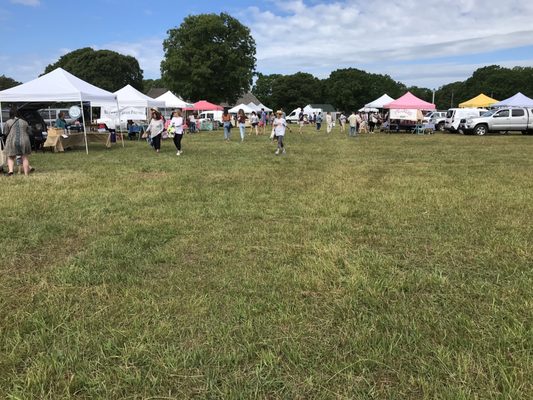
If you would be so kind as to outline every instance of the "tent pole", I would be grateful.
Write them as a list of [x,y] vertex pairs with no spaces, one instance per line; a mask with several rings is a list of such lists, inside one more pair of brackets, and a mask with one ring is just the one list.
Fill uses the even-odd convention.
[[83,102],[80,93],[80,101],[82,117],[84,133],[85,145],[86,149],[86,153],[88,156],[88,148],[87,133],[85,117],[83,107]]
[[2,104],[0,100],[0,130],[3,134],[3,128],[4,130],[3,123],[2,106],[1,104]]
[[[125,147],[123,138],[123,134],[121,128],[121,114],[119,106],[118,98],[117,96],[116,100],[118,116],[119,132],[120,130],[121,139],[123,147],[123,148]],[[116,130],[115,131],[116,133]]]

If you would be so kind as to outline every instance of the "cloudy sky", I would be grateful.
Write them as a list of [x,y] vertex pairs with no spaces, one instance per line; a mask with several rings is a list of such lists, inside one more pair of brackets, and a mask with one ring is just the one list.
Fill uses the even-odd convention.
[[127,0],[97,0],[77,2],[62,0],[0,0],[0,34],[3,40],[0,49],[0,73],[23,82],[37,77],[47,65],[56,61],[63,54],[82,47],[113,50],[137,57],[146,78],[158,78],[160,62],[163,56],[162,42],[167,36],[167,29],[179,26],[185,16],[198,13],[227,11],[250,28],[257,44],[257,70],[265,74],[276,73],[288,74],[300,71],[308,72],[322,78],[335,69],[353,67],[376,73],[385,73],[406,84],[435,88],[454,81],[467,79],[478,67],[494,64],[505,66],[533,66],[533,1],[521,0],[496,1],[492,0],[373,0],[286,0],[236,1],[204,0],[189,1],[155,0],[149,1]]

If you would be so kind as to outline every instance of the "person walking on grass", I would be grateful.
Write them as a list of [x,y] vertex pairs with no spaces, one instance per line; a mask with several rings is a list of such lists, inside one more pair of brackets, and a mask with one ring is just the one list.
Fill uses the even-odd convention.
[[266,130],[267,120],[267,114],[264,109],[265,108],[261,108],[260,121],[260,126],[262,129],[262,135],[264,135]]
[[304,132],[302,132],[305,122],[305,116],[303,107],[301,107],[300,110],[300,112],[298,116],[299,126],[299,133],[301,134]]
[[345,113],[341,113],[340,117],[339,118],[340,129],[341,133],[344,133],[346,129],[346,127],[347,117],[343,114]]
[[30,139],[31,133],[31,129],[29,125],[25,120],[20,118],[16,109],[11,109],[9,113],[9,118],[4,125],[4,129],[3,131],[6,137],[4,152],[7,159],[8,169],[7,176],[12,176],[14,172],[15,158],[20,157],[21,159],[24,173],[27,177],[34,169],[30,166],[28,157],[31,153],[31,144]]
[[374,133],[374,130],[376,125],[378,121],[375,113],[371,113],[368,120],[369,126],[369,133]]
[[223,113],[222,118],[224,133],[224,141],[229,142],[230,140],[232,124],[231,119],[231,115],[229,114],[227,109],[225,109]]
[[280,109],[276,113],[277,117],[273,120],[273,127],[278,144],[275,153],[277,155],[281,153],[285,154],[286,152],[283,141],[287,125],[285,118],[283,118],[283,113]]
[[357,113],[356,114],[356,129],[355,134],[357,135],[363,122],[364,122],[363,118],[359,112]]
[[172,126],[174,133],[173,140],[177,150],[176,156],[180,156],[182,154],[181,145],[181,141],[183,137],[183,119],[180,109],[173,112],[171,121],[170,122],[170,126]]
[[349,126],[349,136],[351,137],[355,137],[357,134],[357,124],[358,124],[357,120],[357,116],[353,110],[351,114],[348,118]]
[[316,116],[316,127],[317,131],[320,131],[322,122],[322,114],[320,113],[319,112]]
[[237,116],[237,120],[240,132],[241,142],[245,141],[244,140],[246,127],[245,125],[247,117],[246,116],[243,109],[239,109],[238,112]]
[[333,128],[333,121],[332,116],[330,112],[329,111],[326,115],[326,130],[328,134],[331,133],[331,132]]
[[161,113],[157,109],[153,108],[151,110],[151,119],[148,127],[146,130],[147,134],[149,131],[152,145],[157,153],[160,153],[162,132],[164,131],[164,122]]
[[259,118],[254,110],[253,110],[250,118],[251,124],[251,129],[250,134],[252,134],[255,129],[255,135],[258,136],[259,134],[258,126],[259,124]]

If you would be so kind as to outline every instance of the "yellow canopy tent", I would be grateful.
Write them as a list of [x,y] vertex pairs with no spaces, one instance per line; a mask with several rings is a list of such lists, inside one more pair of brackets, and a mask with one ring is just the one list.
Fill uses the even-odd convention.
[[488,107],[498,102],[498,100],[493,99],[489,97],[482,93],[482,94],[479,95],[469,100],[459,104],[460,109],[461,108],[471,108],[484,107]]

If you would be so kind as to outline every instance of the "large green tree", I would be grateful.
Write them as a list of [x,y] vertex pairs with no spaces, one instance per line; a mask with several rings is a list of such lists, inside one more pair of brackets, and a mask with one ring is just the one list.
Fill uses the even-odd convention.
[[308,73],[298,72],[298,73],[279,77],[273,80],[272,87],[271,103],[269,106],[278,109],[283,108],[288,112],[298,107],[313,103],[323,103],[322,89],[322,85],[319,79]]
[[338,109],[347,112],[355,111],[362,107],[367,103],[376,99],[386,93],[395,98],[399,96],[405,92],[405,86],[402,84],[393,80],[390,76],[386,75],[373,74],[353,68],[334,70],[328,78],[323,81],[325,100],[333,105]]
[[407,90],[417,97],[425,101],[430,102],[433,100],[433,92],[431,89],[418,87],[419,86],[412,86],[407,88]]
[[498,100],[502,100],[515,94],[519,91],[532,98],[533,94],[533,67],[521,67],[507,68],[496,65],[491,65],[480,68],[473,72],[472,76],[461,82],[456,82],[442,86],[436,93],[436,101],[438,108],[445,109],[449,107],[456,107],[460,103],[483,93]]
[[56,63],[47,66],[44,73],[47,73],[59,67],[94,85],[109,91],[115,91],[129,84],[139,90],[143,91],[143,73],[136,58],[120,54],[116,52],[108,50],[94,50],[91,48],[82,48],[63,55]]
[[20,85],[20,83],[13,79],[4,75],[1,75],[0,78],[0,90],[4,90],[15,86]]
[[162,88],[166,87],[162,79],[147,79],[143,80],[143,91],[144,93],[148,93],[151,89],[156,88]]
[[162,77],[169,89],[179,93],[182,97],[192,100],[206,99],[217,103],[225,101],[232,103],[236,101],[238,97],[249,90],[251,85],[256,61],[256,46],[249,29],[236,19],[225,13],[218,14],[203,14],[186,17],[181,25],[177,28],[168,30],[168,37],[163,43],[165,55],[161,65]]
[[263,104],[271,106],[272,105],[272,101],[273,85],[274,81],[282,76],[281,74],[277,74],[265,75],[261,73],[257,73],[257,79],[252,89],[252,92]]

